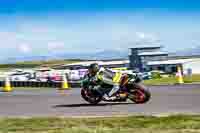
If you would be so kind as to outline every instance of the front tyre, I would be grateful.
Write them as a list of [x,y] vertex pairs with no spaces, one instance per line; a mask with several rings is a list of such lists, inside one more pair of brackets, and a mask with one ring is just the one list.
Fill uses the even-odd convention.
[[93,94],[92,92],[87,89],[81,89],[81,95],[83,99],[91,104],[95,104],[94,105],[99,103],[102,99],[102,96],[98,95],[98,96]]
[[146,89],[146,88],[141,85],[137,85],[139,84],[132,86],[135,87],[131,89],[129,93],[129,99],[135,103],[137,104],[141,104],[145,103],[149,101],[151,97],[151,95],[150,91]]

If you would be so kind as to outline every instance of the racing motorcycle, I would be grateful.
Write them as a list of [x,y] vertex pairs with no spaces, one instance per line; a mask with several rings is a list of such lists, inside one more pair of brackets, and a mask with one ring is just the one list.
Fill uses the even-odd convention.
[[[108,100],[103,97],[104,94],[108,94],[112,88],[114,86],[106,84],[105,83],[101,84],[97,82],[92,80],[87,82],[82,83],[81,95],[83,99],[91,104],[97,104],[102,101],[113,102],[124,102],[128,100],[129,99],[133,102],[137,104],[141,104],[145,103],[149,101],[151,97],[151,94],[149,90],[141,84],[141,78],[137,75],[123,74],[121,79],[120,82],[120,89],[113,95],[116,96],[116,99],[112,100]],[[94,87],[100,84],[102,89],[103,90],[96,91],[98,90],[91,89]],[[102,93],[103,91],[103,95]]]

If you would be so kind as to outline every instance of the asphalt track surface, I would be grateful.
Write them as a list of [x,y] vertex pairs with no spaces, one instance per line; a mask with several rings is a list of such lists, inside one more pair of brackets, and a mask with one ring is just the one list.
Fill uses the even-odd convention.
[[31,117],[35,116],[40,117],[58,116],[63,117],[87,117],[102,116],[129,115],[152,115],[178,114],[200,114],[200,85],[196,85],[185,85],[163,86],[148,86],[152,94],[152,98],[148,103],[144,104],[135,104],[129,101],[122,103],[114,103],[102,102],[95,106],[89,104],[82,99],[80,95],[80,88],[74,88],[70,90],[63,92],[56,90],[55,88],[49,89],[16,90],[10,93],[0,92],[0,117]]

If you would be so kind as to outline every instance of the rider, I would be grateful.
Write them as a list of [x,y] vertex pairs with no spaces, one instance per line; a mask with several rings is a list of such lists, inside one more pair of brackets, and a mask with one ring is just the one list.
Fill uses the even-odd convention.
[[[108,95],[106,93],[104,96],[105,99],[108,100],[113,100],[117,98],[117,97],[113,95],[119,90],[120,82],[122,74],[117,72],[114,72],[109,69],[101,67],[101,69],[98,64],[94,63],[90,65],[88,71],[89,71],[88,75],[90,78],[94,78],[94,79],[102,81],[104,83],[111,85],[113,85],[113,87],[111,91],[110,91]],[[98,85],[93,89],[99,90],[101,87],[102,86]]]

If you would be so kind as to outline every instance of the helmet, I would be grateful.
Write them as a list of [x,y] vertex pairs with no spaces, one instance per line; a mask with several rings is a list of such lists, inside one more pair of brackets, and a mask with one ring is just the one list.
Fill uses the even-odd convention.
[[92,63],[94,64],[90,64],[89,69],[88,69],[90,74],[95,75],[99,70],[100,69],[98,64],[96,63]]

